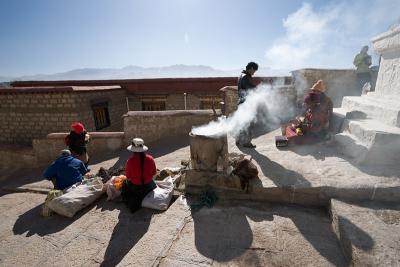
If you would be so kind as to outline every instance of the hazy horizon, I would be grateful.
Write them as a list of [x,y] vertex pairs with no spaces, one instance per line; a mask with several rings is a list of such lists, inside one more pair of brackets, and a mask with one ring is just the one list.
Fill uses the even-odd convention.
[[[130,65],[122,68],[88,68],[76,69],[65,72],[57,73],[40,74],[20,76],[12,77],[0,76],[0,82],[7,82],[15,80],[71,80],[112,79],[158,78],[201,77],[235,77],[239,76],[242,69],[222,70],[213,68],[209,66],[199,65],[191,65],[178,64],[169,66],[142,68],[144,67]],[[290,74],[288,70],[280,70],[278,71],[267,68],[260,67],[255,76],[285,76]]]

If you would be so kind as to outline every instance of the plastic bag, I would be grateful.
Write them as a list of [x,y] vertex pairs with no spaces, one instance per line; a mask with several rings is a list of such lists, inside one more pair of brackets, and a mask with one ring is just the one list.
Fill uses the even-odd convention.
[[104,185],[106,193],[107,193],[107,200],[109,201],[115,199],[121,195],[121,191],[123,182],[126,180],[126,176],[122,175],[118,176],[114,176]]
[[96,177],[94,178],[85,180],[80,184],[74,188],[72,188],[62,195],[52,200],[48,204],[49,208],[55,212],[61,215],[71,218],[75,215],[75,213],[84,208],[92,203],[97,199],[104,193],[103,188],[103,184],[100,177]]
[[168,177],[162,181],[156,181],[157,186],[154,190],[147,194],[143,200],[142,201],[142,207],[144,207],[157,210],[167,210],[170,202],[172,198],[173,194],[174,185],[173,184],[173,179],[172,177]]
[[42,206],[42,210],[41,214],[43,217],[47,217],[51,216],[54,212],[50,209],[48,205],[50,201],[57,197],[61,196],[63,193],[63,191],[59,190],[58,190],[53,189],[52,191],[51,189],[47,195],[45,202]]

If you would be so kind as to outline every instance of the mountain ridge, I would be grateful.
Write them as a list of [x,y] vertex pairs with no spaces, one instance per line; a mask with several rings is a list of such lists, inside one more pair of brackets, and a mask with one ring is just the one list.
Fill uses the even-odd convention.
[[[77,80],[96,80],[119,79],[161,78],[176,78],[199,77],[235,77],[239,76],[241,69],[229,70],[221,70],[215,69],[209,66],[201,65],[191,65],[178,64],[174,65],[161,67],[142,67],[133,65],[129,65],[122,68],[83,68],[75,69],[64,72],[49,74],[43,74],[29,75],[14,77],[0,76],[0,82],[5,82],[25,80]],[[273,70],[269,68],[260,68],[256,76],[284,76],[289,74],[289,71],[281,70]]]

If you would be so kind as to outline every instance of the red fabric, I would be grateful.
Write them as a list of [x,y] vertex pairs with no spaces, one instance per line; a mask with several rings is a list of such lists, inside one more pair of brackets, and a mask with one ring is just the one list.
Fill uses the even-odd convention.
[[[142,184],[141,179],[141,175],[140,154],[135,152],[131,158],[127,160],[126,165],[126,173],[127,179],[129,179],[133,184],[140,185]],[[151,182],[153,178],[156,174],[156,167],[155,162],[152,156],[145,154],[144,163],[144,174],[143,176],[144,180],[144,184]]]
[[71,127],[76,134],[80,134],[85,131],[86,131],[83,124],[79,122],[76,122],[72,124]]

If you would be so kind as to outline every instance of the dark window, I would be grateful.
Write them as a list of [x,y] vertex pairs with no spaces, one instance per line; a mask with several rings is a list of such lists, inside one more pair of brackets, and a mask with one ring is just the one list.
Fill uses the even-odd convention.
[[110,120],[108,108],[108,103],[106,102],[102,102],[104,103],[100,103],[92,105],[92,107],[94,119],[96,130],[100,130],[109,126],[110,124]]
[[224,101],[219,97],[202,97],[200,98],[201,102],[200,105],[200,109],[212,109],[213,106],[214,108],[215,109],[221,109],[221,105],[220,102]]
[[150,102],[146,101],[143,101],[142,104],[142,110],[145,111],[159,111],[164,110],[166,109],[165,105],[165,101],[154,101]]

